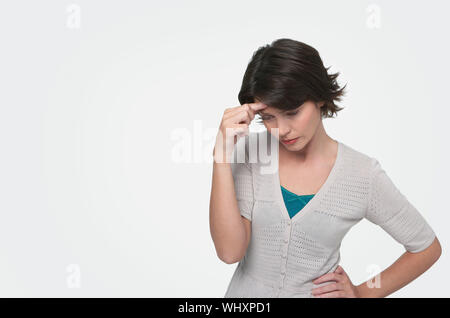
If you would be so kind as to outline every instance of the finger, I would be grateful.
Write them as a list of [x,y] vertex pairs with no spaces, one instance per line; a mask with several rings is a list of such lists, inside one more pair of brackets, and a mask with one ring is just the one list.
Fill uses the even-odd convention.
[[239,106],[232,107],[225,109],[224,113],[232,112],[240,108],[242,105],[237,105]]
[[335,274],[336,273],[342,276],[343,278],[343,280],[348,279],[349,279],[349,278],[347,274],[344,269],[341,266],[337,266],[339,267],[335,270]]
[[253,120],[255,116],[255,111],[250,107],[248,107],[247,112],[248,112],[250,116],[250,120]]
[[335,281],[337,282],[342,280],[342,275],[339,274],[334,272],[330,272],[332,273],[328,273],[320,277],[313,281],[314,284],[319,284],[323,282],[331,281]]
[[341,290],[337,291],[335,291],[327,293],[322,294],[315,297],[322,298],[345,298],[346,296],[345,292]]
[[313,295],[317,295],[333,291],[337,290],[341,290],[343,289],[341,284],[339,283],[330,283],[330,284],[320,287],[312,289],[312,293]]
[[235,138],[234,141],[236,142],[238,137],[239,138],[245,136],[249,134],[249,130],[248,125],[242,124],[244,125],[239,125],[239,126],[234,128],[234,134]]
[[263,109],[267,107],[267,105],[260,102],[257,102],[253,103],[246,103],[238,106],[227,108],[224,113],[228,113],[237,111],[241,108],[246,105],[254,111],[257,111]]
[[247,128],[242,128],[244,129],[240,129],[238,132],[237,130],[236,136],[241,137],[245,136],[249,134],[249,129]]
[[224,113],[223,118],[223,119],[227,119],[232,117],[241,112],[249,110],[251,108],[247,105],[249,104],[243,104],[243,105],[232,108],[227,112]]
[[228,136],[226,137],[236,136],[234,135],[246,134],[244,133],[248,132],[249,128],[247,124],[234,124],[230,127],[227,127],[225,133]]
[[252,110],[256,111],[261,110],[267,107],[268,106],[260,102],[256,103],[252,103],[248,105],[252,108]]
[[252,119],[253,119],[251,113],[249,113],[244,107],[240,112],[236,113],[233,117],[228,120],[230,120],[234,123],[237,124],[241,124],[245,123],[245,124],[249,125]]
[[343,269],[339,264],[335,271],[335,273],[339,273],[340,274],[344,273],[344,270]]

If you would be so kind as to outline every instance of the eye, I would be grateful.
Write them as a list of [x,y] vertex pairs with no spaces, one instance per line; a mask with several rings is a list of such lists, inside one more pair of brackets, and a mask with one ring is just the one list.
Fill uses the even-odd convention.
[[298,110],[294,111],[296,112],[287,113],[288,116],[293,116],[297,114],[298,112]]

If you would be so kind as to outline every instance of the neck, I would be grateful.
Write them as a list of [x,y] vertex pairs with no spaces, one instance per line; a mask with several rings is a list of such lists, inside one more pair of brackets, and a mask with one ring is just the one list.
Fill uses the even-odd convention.
[[290,151],[286,150],[284,146],[280,144],[279,146],[280,152],[280,161],[282,156],[286,161],[293,161],[303,163],[314,162],[328,156],[334,152],[333,144],[337,144],[337,142],[326,134],[322,121],[321,120],[315,133],[309,142],[301,149],[297,151]]

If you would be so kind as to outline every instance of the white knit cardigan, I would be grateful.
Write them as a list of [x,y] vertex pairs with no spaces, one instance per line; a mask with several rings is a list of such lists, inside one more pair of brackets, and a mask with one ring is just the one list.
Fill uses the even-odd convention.
[[[338,141],[338,153],[333,167],[324,184],[309,202],[291,220],[283,200],[278,170],[278,140],[266,131],[251,134],[239,139],[234,152],[234,161],[231,165],[236,195],[241,215],[252,221],[251,239],[245,255],[236,267],[224,297],[312,297],[311,290],[316,287],[326,285],[329,281],[315,286],[311,281],[336,269],[339,264],[341,242],[350,228],[364,218],[381,227],[409,252],[419,252],[430,246],[435,237],[435,233],[419,212],[396,187],[376,159],[362,153]],[[270,163],[257,159],[263,148],[270,157]],[[237,149],[245,149],[245,160],[237,156]],[[260,146],[260,138],[267,138],[267,145]]]

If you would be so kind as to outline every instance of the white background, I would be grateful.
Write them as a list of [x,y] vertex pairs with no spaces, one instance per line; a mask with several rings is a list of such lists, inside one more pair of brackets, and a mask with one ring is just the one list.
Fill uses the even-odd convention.
[[[449,297],[448,259],[449,221],[448,189],[450,153],[448,149],[449,115],[448,83],[450,47],[448,40],[450,4],[446,1],[257,1],[78,1],[74,3],[66,1],[2,1],[0,9],[0,297],[223,297],[237,263],[229,266],[218,259],[209,231],[209,204],[212,164],[204,158],[194,161],[193,153],[199,149],[208,155],[224,109],[239,105],[237,97],[244,72],[253,52],[259,47],[279,38],[291,38],[316,47],[330,72],[341,72],[339,82],[347,85],[348,93],[340,105],[346,107],[336,118],[323,120],[327,133],[355,149],[378,159],[393,181],[429,222],[442,244],[444,254],[432,268],[410,284],[388,297]],[[367,270],[372,263],[384,270],[404,252],[404,248],[380,228],[363,219],[350,230],[342,243],[341,264],[356,285],[372,276]],[[192,155],[187,162],[178,163],[173,151],[177,142],[172,136],[181,129],[203,144],[192,145]]]

